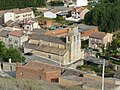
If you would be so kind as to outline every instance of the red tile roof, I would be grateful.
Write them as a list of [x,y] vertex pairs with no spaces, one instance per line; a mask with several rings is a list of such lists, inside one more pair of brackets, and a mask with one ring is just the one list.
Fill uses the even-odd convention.
[[21,67],[25,68],[39,71],[40,70],[44,71],[44,72],[57,71],[59,70],[60,72],[60,68],[57,67],[46,63],[42,63],[37,61],[31,61],[29,62],[25,65],[20,65],[17,67]]
[[58,35],[65,34],[69,32],[69,29],[67,28],[65,28],[61,30],[51,30],[53,31],[48,30],[45,34],[46,35],[55,36],[53,35]]
[[94,32],[90,35],[90,39],[91,38],[103,39],[106,35],[108,33],[102,32]]
[[10,35],[18,37],[21,37],[23,34],[23,32],[18,30],[13,30],[15,31],[12,31],[8,34]]

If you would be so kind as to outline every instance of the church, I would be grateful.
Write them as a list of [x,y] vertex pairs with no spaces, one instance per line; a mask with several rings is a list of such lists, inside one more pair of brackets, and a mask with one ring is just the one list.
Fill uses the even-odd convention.
[[65,37],[60,37],[50,36],[42,34],[43,35],[32,35],[27,45],[26,45],[24,49],[24,53],[26,53],[30,52],[38,56],[41,56],[47,58],[51,60],[54,60],[61,64],[66,65],[70,64],[76,61],[84,58],[84,53],[81,49],[81,44],[80,33],[78,32],[78,28],[75,26],[70,26],[69,31]]

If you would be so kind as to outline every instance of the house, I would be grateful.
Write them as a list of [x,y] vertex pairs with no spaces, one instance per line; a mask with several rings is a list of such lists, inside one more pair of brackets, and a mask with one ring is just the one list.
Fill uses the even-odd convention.
[[15,22],[11,20],[8,20],[5,24],[5,26],[8,26],[12,24],[13,23]]
[[33,29],[37,29],[35,28],[40,29],[40,27],[38,21],[30,20],[23,20],[25,21],[21,21],[20,24],[22,28],[29,31],[33,31]]
[[37,20],[40,26],[44,28],[47,27],[51,27],[53,24],[52,20],[45,19],[41,18],[38,18]]
[[60,10],[56,10],[54,9],[52,10],[51,10],[44,12],[44,17],[49,18],[56,18],[58,16],[56,15],[62,12]]
[[44,33],[46,35],[59,37],[63,37],[68,34],[69,30],[68,28],[60,28],[62,29],[52,30],[48,30],[48,31]]
[[4,42],[6,46],[7,44],[8,46],[8,42],[9,32],[11,31],[3,30],[1,31],[0,32],[0,41]]
[[97,26],[91,26],[83,24],[79,24],[78,29],[78,31],[81,35],[81,40],[85,40],[89,39],[89,36],[94,32],[98,32],[99,31]]
[[65,4],[64,6],[69,7],[74,7],[77,6],[75,7],[87,6],[88,4],[88,0],[64,0]]
[[101,48],[104,44],[105,49],[108,45],[108,44],[112,42],[112,38],[113,34],[102,32],[93,32],[89,37],[89,47],[96,49],[101,49]]
[[74,0],[72,1],[76,1],[76,6],[78,7],[83,6],[87,6],[88,4],[88,0]]
[[31,62],[26,63],[28,64],[22,65],[17,64],[16,67],[16,78],[25,78],[37,80],[44,80],[50,82],[59,82],[59,77],[61,76],[61,72],[60,68],[53,66],[49,64],[43,63],[36,61],[29,61]]
[[23,33],[23,31],[19,30],[15,30],[10,32],[9,31],[9,35],[8,40],[9,46],[18,47],[23,47],[25,42],[28,40],[28,36]]
[[80,20],[83,20],[85,16],[85,15],[89,10],[87,8],[83,7],[75,7],[69,12],[71,15],[71,16],[66,18],[66,20],[72,21],[76,21],[76,22]]
[[5,23],[10,20],[15,21],[19,21],[24,20],[28,19],[26,20],[33,18],[35,18],[34,14],[31,8],[27,8],[21,9],[15,8],[17,9],[4,10],[0,11],[0,13],[2,13],[4,17],[4,23]]
[[51,60],[57,61],[57,62],[65,65],[68,64],[72,63],[83,58],[84,58],[84,53],[81,49],[81,44],[80,33],[78,33],[78,31],[77,27],[73,26],[72,26],[68,29],[70,29],[68,33],[65,37],[58,37],[46,35],[40,35],[36,34],[32,36],[28,43],[24,48],[24,51],[25,53],[30,52],[35,54],[36,55],[41,56],[47,58]]
[[22,30],[23,30],[23,29],[27,31],[31,31],[30,32],[37,28],[37,29],[41,29],[40,28],[38,21],[35,19],[30,19],[28,20],[24,20],[17,22],[19,21],[14,21],[10,20],[5,23],[6,27],[14,28],[12,29],[15,30],[19,30],[17,29]]

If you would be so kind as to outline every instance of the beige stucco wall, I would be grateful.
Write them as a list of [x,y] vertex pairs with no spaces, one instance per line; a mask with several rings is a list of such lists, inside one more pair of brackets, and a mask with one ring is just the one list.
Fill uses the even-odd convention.
[[[24,48],[24,53],[31,52],[31,50],[33,54],[44,57],[49,59],[54,60],[63,64],[68,64],[69,62],[69,52],[65,52],[67,53],[63,56],[61,56],[57,55],[44,52],[34,50],[30,49]],[[52,58],[49,58],[49,54],[51,57]]]
[[112,38],[113,34],[107,33],[107,34],[103,39],[103,43],[105,46],[106,48],[107,43],[111,43],[112,42]]
[[28,43],[37,44],[39,44],[39,40],[36,40],[30,39]]
[[61,48],[65,49],[65,45],[54,43],[41,40],[35,40],[31,39],[30,38],[29,43],[35,44],[39,44],[39,43],[43,45],[53,46],[54,47]]
[[0,35],[0,41],[4,42],[6,46],[7,44],[8,46],[8,38],[2,37]]
[[[19,47],[23,45],[23,41],[24,42],[28,40],[28,36],[22,35],[24,36],[20,37],[9,35],[9,38],[7,39],[11,39],[11,42],[9,42],[9,45],[18,46]],[[14,42],[17,41],[17,43]]]

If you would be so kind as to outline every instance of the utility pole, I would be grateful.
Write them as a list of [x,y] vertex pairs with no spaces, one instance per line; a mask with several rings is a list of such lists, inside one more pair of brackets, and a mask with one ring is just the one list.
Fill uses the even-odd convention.
[[103,64],[102,77],[102,90],[104,90],[104,77],[105,65],[105,59],[103,59]]

